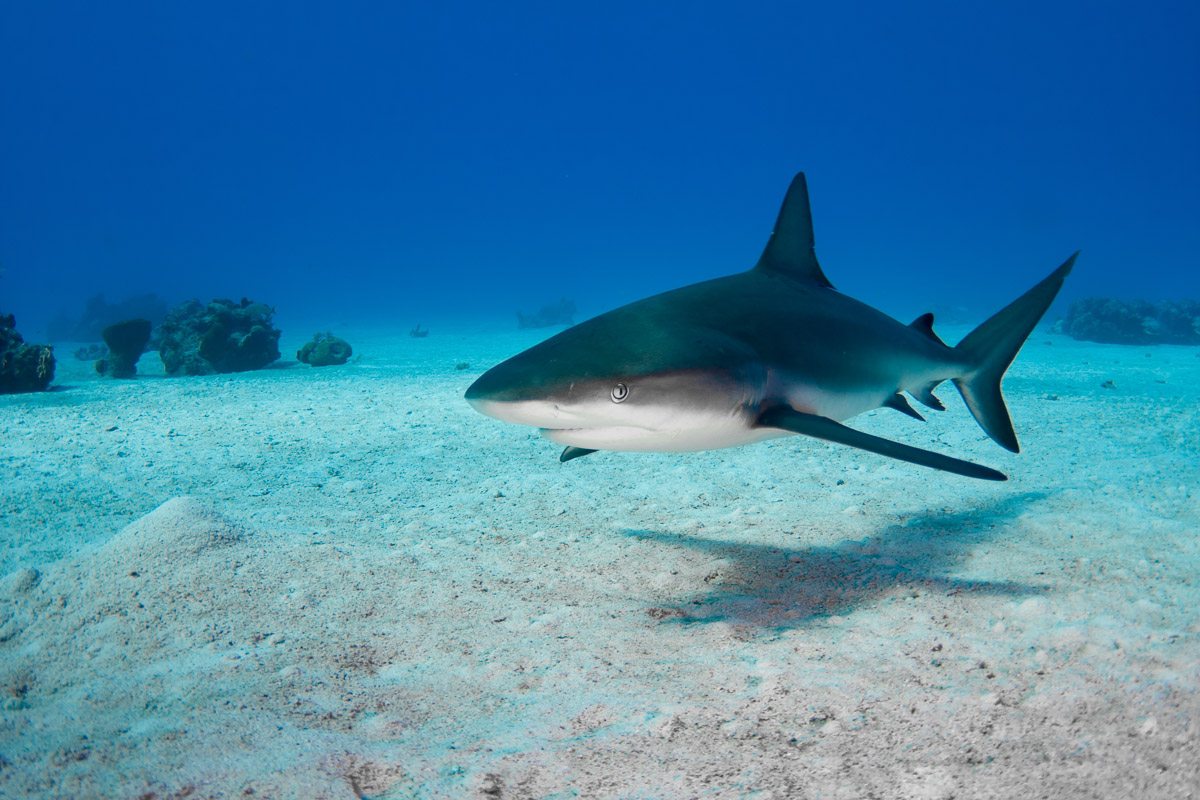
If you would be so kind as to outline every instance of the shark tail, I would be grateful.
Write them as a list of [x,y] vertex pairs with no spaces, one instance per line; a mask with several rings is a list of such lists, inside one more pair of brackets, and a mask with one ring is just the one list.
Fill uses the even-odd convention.
[[1054,272],[1012,303],[990,318],[965,337],[954,349],[963,362],[969,365],[966,372],[952,380],[973,416],[990,438],[1010,452],[1019,452],[1019,444],[1001,390],[1001,379],[1024,343],[1057,295],[1080,253],[1076,252]]

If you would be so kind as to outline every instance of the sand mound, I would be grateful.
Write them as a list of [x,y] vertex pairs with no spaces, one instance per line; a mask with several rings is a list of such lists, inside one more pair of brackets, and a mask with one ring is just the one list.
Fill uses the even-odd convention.
[[165,568],[179,566],[181,561],[190,561],[206,550],[223,547],[243,541],[245,537],[244,529],[212,510],[207,508],[194,498],[185,496],[170,500],[128,526],[100,548],[100,560],[118,563],[122,561],[133,564],[141,561],[148,570],[153,565]]
[[[280,792],[279,778],[293,758],[281,748],[259,748],[286,727],[269,717],[247,715],[248,702],[258,706],[267,697],[277,711],[295,703],[315,717],[311,702],[301,699],[318,680],[307,681],[299,667],[282,668],[275,662],[285,638],[268,606],[277,599],[266,587],[283,582],[288,565],[253,547],[255,536],[190,496],[170,500],[125,528],[103,545],[46,571],[19,569],[0,580],[0,607],[8,613],[0,633],[11,646],[0,667],[6,724],[0,730],[0,793],[71,797],[162,796],[207,796],[205,787],[243,785],[254,777],[259,794]],[[331,742],[305,763],[293,764],[287,783],[300,775],[316,796],[355,797],[355,785],[381,791],[396,773]],[[313,661],[325,661],[325,654],[309,653]],[[292,694],[297,681],[306,687]]]

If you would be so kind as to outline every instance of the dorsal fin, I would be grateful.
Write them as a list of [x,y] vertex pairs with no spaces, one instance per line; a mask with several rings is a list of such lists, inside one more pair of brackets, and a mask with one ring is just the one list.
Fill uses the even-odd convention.
[[945,346],[945,342],[933,331],[934,314],[930,313],[925,313],[910,323],[909,327],[922,333]]
[[785,197],[774,228],[756,268],[797,280],[812,282],[818,285],[832,288],[832,284],[822,272],[815,255],[811,213],[805,176],[802,171],[795,176]]

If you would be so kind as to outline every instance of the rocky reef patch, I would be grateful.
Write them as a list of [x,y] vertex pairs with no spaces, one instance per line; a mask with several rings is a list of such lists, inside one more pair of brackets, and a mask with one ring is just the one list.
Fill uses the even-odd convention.
[[272,324],[273,308],[263,303],[255,302],[243,297],[239,303],[226,299],[216,299],[205,305],[194,299],[171,309],[161,327],[160,356],[168,375],[204,375],[245,371],[264,368],[281,357],[278,345],[281,331]]
[[54,376],[55,360],[52,347],[47,345],[26,344],[16,329],[15,317],[9,314],[0,316],[0,395],[47,390]]
[[1065,318],[1056,325],[1057,330],[1079,340],[1113,344],[1171,344],[1200,345],[1200,300],[1167,301],[1152,303],[1142,300],[1121,300],[1109,298],[1090,297],[1075,300],[1071,305]]
[[315,367],[342,365],[353,355],[353,350],[350,344],[346,341],[329,333],[322,334],[318,333],[297,352],[297,360]]
[[103,329],[102,336],[109,352],[95,361],[95,369],[99,374],[124,379],[136,377],[136,364],[150,339],[152,327],[150,320],[144,319],[134,319],[113,324]]

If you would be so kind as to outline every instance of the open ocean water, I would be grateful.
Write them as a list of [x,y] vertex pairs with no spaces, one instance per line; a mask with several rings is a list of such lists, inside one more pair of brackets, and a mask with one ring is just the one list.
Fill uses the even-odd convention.
[[[1200,588],[1200,278],[1198,11],[1189,4],[929,6],[440,4],[84,5],[57,1],[0,8],[0,388],[0,443],[0,796],[51,798],[717,798],[1192,797],[1200,790]],[[817,257],[836,290],[907,323],[932,310],[936,334],[953,346],[1080,249],[1078,263],[1003,380],[1021,453],[996,446],[947,381],[936,390],[945,412],[913,402],[926,421],[882,407],[845,420],[853,429],[1004,472],[1007,482],[973,480],[803,435],[699,452],[596,452],[566,463],[537,429],[480,415],[463,396],[491,368],[602,313],[663,291],[750,269],[760,257],[792,175],[807,173]],[[762,296],[742,317],[774,341],[853,349],[844,325],[781,317]],[[593,368],[622,340],[659,354],[670,325],[618,324],[571,356]],[[692,419],[705,388],[671,386],[666,426]],[[637,408],[639,383],[623,377],[601,410]],[[747,294],[713,296],[704,313],[737,311]],[[702,338],[673,360],[706,366]],[[556,395],[554,414],[577,413]]]

